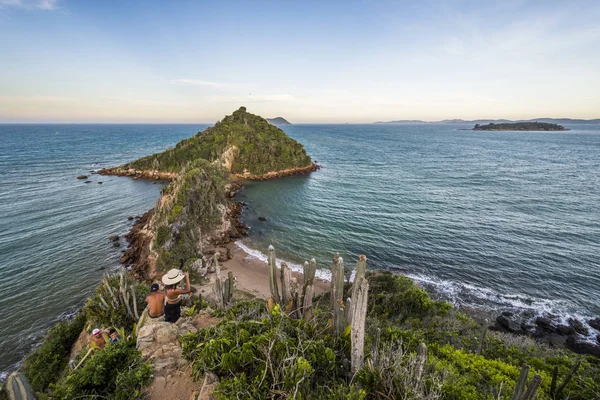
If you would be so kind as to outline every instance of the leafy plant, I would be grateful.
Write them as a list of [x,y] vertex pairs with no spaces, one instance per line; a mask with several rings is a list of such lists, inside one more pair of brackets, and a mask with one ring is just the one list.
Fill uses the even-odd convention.
[[84,313],[79,313],[75,318],[69,321],[60,322],[49,331],[42,345],[36,350],[28,355],[23,364],[22,371],[25,374],[35,391],[42,392],[46,390],[50,384],[55,382],[60,378],[61,374],[68,362],[71,349],[84,327],[86,321],[86,317]]

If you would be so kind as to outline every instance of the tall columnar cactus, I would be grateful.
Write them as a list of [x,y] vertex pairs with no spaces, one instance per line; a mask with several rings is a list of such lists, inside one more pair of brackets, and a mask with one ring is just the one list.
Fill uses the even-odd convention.
[[281,277],[281,298],[282,302],[281,304],[283,309],[287,309],[292,298],[291,285],[291,281],[292,277],[291,270],[286,263],[282,262],[281,265],[281,269],[280,273]]
[[[307,262],[305,261],[303,268],[304,285],[302,289],[301,302],[300,304],[303,308],[307,301],[306,296],[307,287],[313,284],[316,272],[316,261],[314,258]],[[312,294],[309,302],[312,308]]]
[[[353,300],[352,303],[352,308],[356,304],[354,300],[357,294],[356,291],[360,286],[363,280],[365,280],[366,270],[367,259],[365,255],[360,255],[359,258],[356,269],[356,271],[351,294]],[[350,315],[354,314],[354,310],[350,310]],[[349,323],[351,323],[352,319],[349,319]]]
[[312,320],[313,316],[313,307],[312,302],[314,291],[314,286],[311,284],[306,286],[305,291],[303,306],[302,308],[303,312],[303,316],[306,321],[308,321]]
[[216,274],[214,290],[217,306],[219,308],[223,308],[224,305],[223,300],[223,289],[221,279],[221,273],[218,258],[218,252],[216,252],[214,256],[214,265]]
[[340,256],[332,268],[332,288],[331,292],[333,317],[333,324],[335,332],[339,335],[343,332],[347,324],[344,312],[343,289],[344,291],[344,264],[343,260]]
[[352,317],[351,334],[351,369],[352,373],[355,373],[361,369],[364,361],[364,349],[365,327],[367,308],[368,293],[369,285],[367,280],[363,279],[360,285],[356,288],[355,295],[352,299],[352,309],[353,313]]
[[271,296],[275,302],[281,304],[281,300],[278,289],[277,280],[276,278],[277,276],[276,257],[274,248],[271,244],[268,249],[269,278]]
[[332,264],[331,271],[332,275],[330,284],[331,288],[330,305],[330,306],[332,310],[336,307],[335,306],[336,299],[334,295],[334,286],[336,281],[337,265],[340,258],[339,253],[335,253]]
[[223,298],[223,304],[226,305],[230,303],[232,298],[233,292],[233,285],[234,279],[233,274],[234,273],[230,272],[228,274],[228,278],[225,280],[222,292]]

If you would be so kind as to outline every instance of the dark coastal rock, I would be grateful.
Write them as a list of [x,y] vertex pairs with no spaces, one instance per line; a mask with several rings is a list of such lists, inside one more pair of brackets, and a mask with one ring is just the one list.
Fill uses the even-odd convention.
[[556,328],[556,332],[560,335],[567,336],[576,334],[576,330],[572,327],[567,325],[560,325]]
[[113,242],[113,247],[117,248],[120,247],[120,243],[118,241],[114,241],[116,242]]
[[596,318],[589,320],[588,323],[590,326],[591,327],[597,330],[600,330],[600,318]]
[[554,323],[550,318],[544,317],[537,317],[534,323],[540,327],[550,330],[554,330]]
[[85,175],[80,175],[76,177],[78,178],[77,179],[81,180],[86,179],[89,177]]
[[587,336],[589,333],[588,329],[584,326],[582,322],[576,319],[572,318],[571,317],[568,321],[569,325],[570,326],[578,333],[582,335]]
[[130,221],[134,219],[134,217],[133,216],[129,216],[126,218]]
[[587,354],[595,356],[600,358],[600,345],[594,343],[586,340],[579,335],[572,335],[567,338],[566,343],[566,347],[576,353],[581,354]]
[[523,322],[521,318],[510,313],[506,312],[496,318],[496,322],[500,327],[509,332],[516,333],[524,333],[524,329],[522,327]]
[[257,218],[261,221],[265,221],[268,219],[266,218],[267,217],[261,216]]
[[543,343],[544,342],[547,343],[549,346],[554,347],[559,347],[564,345],[568,337],[554,333],[545,336],[541,339]]
[[99,184],[103,184],[103,182],[101,181],[96,182]]
[[87,183],[91,183],[92,182],[88,180],[83,183],[89,184]]
[[108,237],[109,240],[113,242],[118,241],[119,239],[119,235],[112,235]]
[[600,344],[600,334],[596,336],[596,339],[599,344]]

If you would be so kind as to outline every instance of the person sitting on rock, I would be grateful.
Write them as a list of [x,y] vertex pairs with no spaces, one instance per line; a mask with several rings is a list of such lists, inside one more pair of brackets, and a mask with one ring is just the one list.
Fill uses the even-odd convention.
[[165,297],[164,293],[160,292],[158,283],[151,284],[151,295],[147,296],[145,300],[148,304],[148,316],[153,319],[162,318],[164,314],[165,304]]
[[115,328],[111,328],[108,333],[110,342],[113,344],[115,344],[121,340],[120,336],[116,330]]
[[98,348],[100,349],[104,349],[106,343],[103,337],[102,332],[100,329],[96,328],[92,331],[92,334],[90,338],[90,343],[95,343]]
[[[162,281],[165,285],[165,290],[166,300],[164,309],[165,315],[165,321],[174,323],[181,317],[181,304],[182,300],[181,295],[191,293],[189,277],[189,273],[184,273],[178,269],[172,269],[162,277]],[[186,283],[186,289],[178,289],[177,286],[185,277]]]

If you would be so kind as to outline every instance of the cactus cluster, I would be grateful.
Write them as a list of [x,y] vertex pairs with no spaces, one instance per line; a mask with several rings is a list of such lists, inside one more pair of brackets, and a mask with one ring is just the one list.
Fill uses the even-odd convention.
[[[98,295],[101,306],[104,310],[108,310],[110,308],[118,308],[121,304],[125,305],[128,315],[133,318],[138,319],[140,318],[137,307],[137,300],[134,286],[129,285],[122,270],[119,274],[119,287],[116,291],[110,284],[110,276],[108,272],[102,282],[110,296],[108,302],[100,292]],[[130,300],[132,301],[133,309],[130,305]]]
[[219,254],[217,251],[214,256],[214,263],[216,275],[214,290],[218,308],[223,308],[230,304],[233,295],[234,283],[234,278],[232,272],[228,272],[228,277],[224,281],[222,280],[220,267],[218,259]]
[[[292,271],[285,262],[281,262],[280,278],[281,294],[279,291],[279,286],[277,280],[277,271],[275,250],[273,246],[269,246],[268,253],[269,282],[270,286],[271,296],[269,300],[270,308],[275,304],[279,304],[282,311],[295,318],[300,318],[303,314],[301,310],[303,307],[300,306],[303,302],[304,297],[300,299],[299,287],[296,278],[292,276]],[[306,283],[303,290],[303,296],[306,288]],[[312,275],[314,278],[314,271]]]

